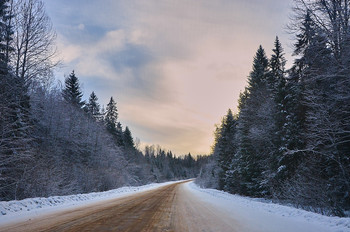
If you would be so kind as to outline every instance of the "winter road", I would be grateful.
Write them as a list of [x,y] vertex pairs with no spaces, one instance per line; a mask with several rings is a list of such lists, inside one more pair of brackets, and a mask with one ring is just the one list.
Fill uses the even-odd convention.
[[[15,214],[11,217],[10,212],[0,220],[0,231],[12,232],[43,231],[125,231],[133,232],[146,231],[206,232],[223,232],[227,231],[234,232],[331,232],[350,232],[350,219],[328,217],[277,204],[260,202],[261,201],[228,194],[217,190],[203,189],[187,181],[167,183],[158,187],[146,189],[135,193],[130,193],[109,198],[103,197],[95,201],[85,202],[81,201],[80,204],[58,208],[53,207],[51,211],[30,211],[27,215]],[[22,205],[19,200],[15,206],[26,208],[26,204]]]
[[72,210],[49,215],[24,222],[0,228],[0,231],[57,231],[153,231],[232,231],[241,231],[234,221],[226,219],[224,214],[216,211],[201,202],[185,190],[182,182],[169,185],[152,190],[122,198]]

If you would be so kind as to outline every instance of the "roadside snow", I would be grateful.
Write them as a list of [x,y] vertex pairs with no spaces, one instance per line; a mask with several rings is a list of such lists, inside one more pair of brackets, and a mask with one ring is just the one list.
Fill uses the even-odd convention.
[[271,203],[262,202],[262,199],[254,199],[231,194],[213,189],[202,189],[193,182],[185,183],[185,186],[191,193],[195,195],[204,202],[211,204],[212,206],[226,211],[231,216],[242,223],[248,231],[270,231],[268,232],[279,231],[295,231],[302,232],[300,231],[310,232],[312,231],[319,232],[323,231],[328,232],[350,232],[350,218],[329,217],[295,208]]
[[65,210],[70,210],[80,206],[89,204],[93,204],[97,202],[127,196],[136,193],[142,192],[154,189],[177,182],[178,181],[170,181],[172,182],[158,183],[154,183],[142,186],[134,187],[124,187],[108,191],[102,192],[95,192],[86,194],[82,194],[63,196],[55,196],[44,198],[30,198],[22,200],[14,201],[0,201],[0,225],[10,223],[32,219],[39,216],[49,213],[59,212]]

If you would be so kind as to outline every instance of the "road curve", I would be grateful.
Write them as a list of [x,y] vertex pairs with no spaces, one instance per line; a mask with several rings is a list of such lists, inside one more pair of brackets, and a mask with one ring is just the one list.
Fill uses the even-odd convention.
[[216,211],[193,196],[183,188],[183,182],[169,185],[145,192],[134,194],[130,196],[92,205],[45,216],[43,217],[16,224],[8,225],[5,227],[0,227],[0,231],[22,232],[25,231],[72,231],[128,231],[132,232],[147,231],[177,231],[181,232],[190,231],[241,231],[238,223],[229,219],[225,219],[225,215],[222,212]]

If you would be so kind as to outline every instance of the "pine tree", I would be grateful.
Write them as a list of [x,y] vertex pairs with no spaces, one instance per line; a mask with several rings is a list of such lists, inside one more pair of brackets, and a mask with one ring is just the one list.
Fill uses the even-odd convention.
[[269,65],[270,66],[269,79],[269,87],[271,91],[271,96],[274,101],[275,105],[275,111],[272,119],[275,126],[274,128],[275,130],[272,135],[271,140],[274,146],[270,159],[271,166],[270,170],[273,176],[278,172],[279,165],[278,163],[286,149],[285,138],[285,132],[284,128],[286,121],[286,78],[285,68],[286,60],[284,57],[283,48],[277,36],[274,43],[273,55],[272,53]]
[[274,94],[281,94],[277,92],[283,88],[284,88],[286,80],[285,77],[285,72],[286,58],[285,60],[283,49],[278,37],[276,37],[274,44],[273,53],[270,60],[269,65],[270,69],[269,76],[269,82],[270,88],[272,88],[276,93]]
[[84,104],[84,102],[82,100],[83,93],[82,92],[80,86],[79,81],[75,74],[74,69],[71,74],[65,79],[65,87],[63,90],[63,96],[66,102],[76,107],[81,108]]
[[108,132],[112,134],[115,138],[116,140],[116,144],[121,147],[122,146],[124,146],[123,132],[121,123],[119,122],[118,121],[118,112],[116,103],[113,98],[114,97],[111,97],[109,103],[107,104],[104,121]]
[[123,128],[121,123],[119,121],[117,124],[117,128],[116,133],[115,135],[117,140],[117,144],[119,147],[123,147],[125,146],[123,132]]
[[236,129],[236,121],[232,113],[231,109],[229,109],[226,116],[224,117],[220,126],[217,131],[216,136],[214,148],[214,154],[217,158],[218,166],[220,167],[219,178],[219,189],[224,189],[226,184],[228,184],[226,178],[226,174],[229,169],[230,164],[233,157],[236,152],[236,145],[235,141]]
[[300,29],[300,33],[295,37],[297,37],[297,41],[294,45],[295,49],[294,51],[294,55],[302,56],[299,58],[295,59],[294,65],[293,66],[291,70],[293,74],[292,77],[297,79],[295,80],[301,80],[304,75],[305,69],[311,64],[311,60],[309,56],[308,48],[311,44],[313,39],[315,36],[316,31],[315,25],[310,15],[311,14],[309,10],[308,10],[305,16],[305,18]]
[[253,69],[248,78],[248,89],[250,92],[259,87],[266,81],[268,69],[268,59],[267,59],[265,51],[261,45],[260,45],[258,49],[254,58],[253,65]]
[[133,146],[135,146],[131,132],[128,127],[129,126],[126,126],[124,131],[123,134],[123,139],[125,148],[130,149],[134,149],[135,147]]
[[265,185],[265,179],[264,173],[266,166],[266,161],[269,157],[271,149],[270,137],[275,126],[271,123],[272,117],[272,112],[274,112],[274,103],[271,97],[271,93],[268,87],[268,60],[261,45],[258,49],[253,62],[253,69],[248,78],[248,86],[242,95],[238,106],[240,110],[237,123],[237,153],[234,157],[230,170],[231,174],[234,173],[239,180],[240,187],[236,187],[239,194],[258,196],[263,196],[267,194],[267,188]]
[[98,99],[95,93],[93,92],[92,92],[89,98],[89,100],[85,107],[88,114],[93,117],[96,121],[100,121],[102,116],[101,113],[100,106],[98,102]]
[[299,34],[297,34],[297,41],[294,45],[295,49],[293,54],[301,57],[295,59],[294,64],[291,70],[292,74],[292,78],[297,78],[296,81],[301,81],[305,82],[310,75],[314,76],[314,75],[323,73],[327,71],[327,66],[332,63],[331,58],[332,51],[330,50],[326,36],[320,29],[316,24],[312,18],[310,10],[307,10],[307,12],[302,23]]
[[111,97],[109,102],[107,105],[105,115],[105,122],[107,130],[112,134],[114,134],[116,133],[118,118],[118,113],[116,103],[113,98],[114,97]]
[[294,61],[294,64],[289,72],[288,82],[286,84],[285,109],[285,122],[283,127],[284,139],[284,146],[285,150],[279,160],[279,168],[278,177],[282,180],[290,178],[294,175],[297,168],[303,161],[304,152],[306,143],[305,134],[306,125],[305,122],[306,118],[305,91],[305,84],[308,80],[308,76],[313,68],[313,53],[311,48],[314,47],[314,40],[317,36],[316,35],[317,30],[315,24],[312,19],[310,10],[307,10],[300,28],[300,31],[297,35],[297,41],[294,45],[294,55],[300,56]]

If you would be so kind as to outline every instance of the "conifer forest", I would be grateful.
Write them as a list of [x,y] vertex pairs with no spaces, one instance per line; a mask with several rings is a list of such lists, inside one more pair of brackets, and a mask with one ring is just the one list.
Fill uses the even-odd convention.
[[267,198],[320,213],[343,216],[350,208],[350,56],[350,45],[349,2],[341,0],[329,1],[311,1],[297,0],[294,10],[294,19],[288,28],[295,34],[293,66],[287,70],[285,66],[286,62],[284,51],[278,38],[275,39],[272,54],[269,58],[262,46],[259,47],[254,57],[252,67],[245,90],[241,92],[238,104],[238,113],[235,114],[229,109],[216,130],[212,159],[196,181],[203,186],[215,188],[246,196]]

